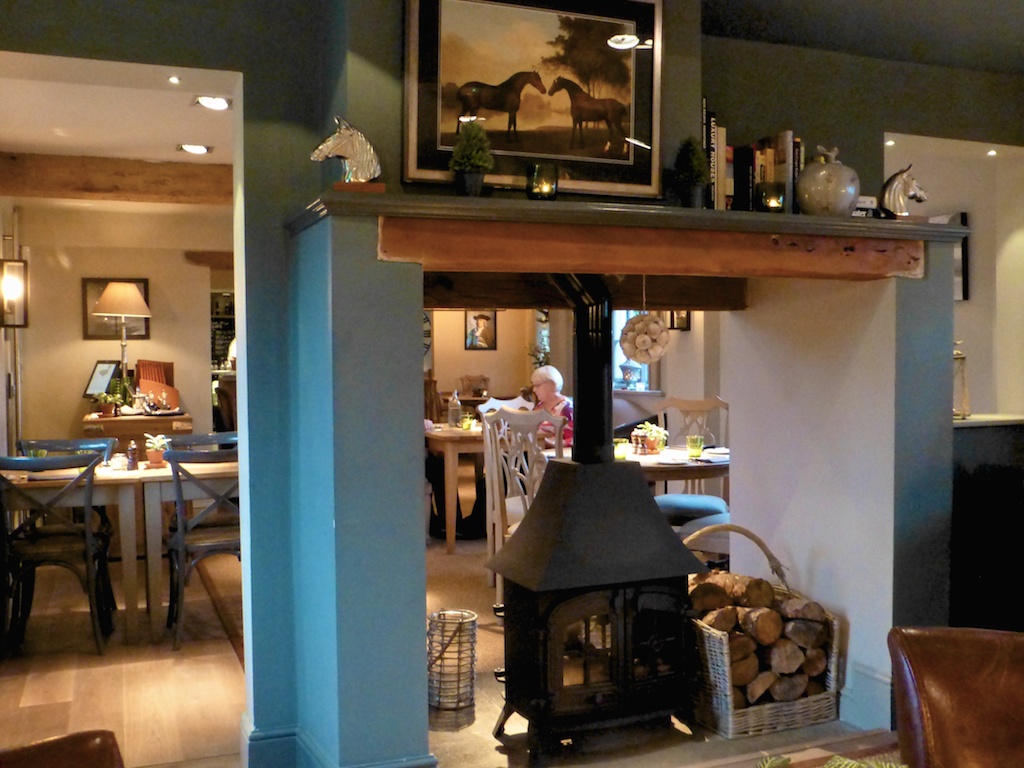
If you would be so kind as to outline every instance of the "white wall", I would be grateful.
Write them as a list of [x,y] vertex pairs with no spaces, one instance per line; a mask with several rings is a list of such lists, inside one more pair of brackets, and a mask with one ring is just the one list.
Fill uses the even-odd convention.
[[997,156],[987,156],[990,144],[886,133],[886,139],[896,142],[885,150],[885,177],[912,164],[911,172],[929,195],[925,203],[910,202],[908,208],[911,215],[934,216],[965,211],[969,214],[969,299],[954,304],[955,335],[967,357],[968,382],[973,413],[1024,413],[1024,263],[1024,150],[1018,147],[996,146]]
[[[847,669],[861,673],[848,675],[845,697],[857,697],[859,687],[873,688],[864,698],[872,699],[876,722],[856,723],[866,727],[889,727],[888,688],[879,705],[872,681],[889,677],[889,660],[885,643],[893,612],[892,589],[894,486],[895,287],[892,280],[864,283],[781,280],[749,280],[749,309],[724,315],[722,354],[723,397],[730,403],[731,521],[756,533],[785,565],[791,589],[820,602],[843,619],[848,634]],[[764,555],[745,539],[732,536],[732,568],[737,572],[770,577]]]
[[195,431],[212,431],[210,359],[210,268],[187,263],[184,250],[232,250],[230,212],[161,208],[159,213],[121,213],[25,206],[21,211],[21,243],[30,248],[30,325],[23,333],[24,408],[23,433],[26,437],[81,437],[81,418],[93,408],[81,395],[96,360],[120,358],[119,340],[83,340],[81,284],[82,277],[128,277],[149,279],[152,337],[147,340],[128,340],[129,365],[141,358],[174,361],[176,387],[181,391],[182,407],[192,413]]

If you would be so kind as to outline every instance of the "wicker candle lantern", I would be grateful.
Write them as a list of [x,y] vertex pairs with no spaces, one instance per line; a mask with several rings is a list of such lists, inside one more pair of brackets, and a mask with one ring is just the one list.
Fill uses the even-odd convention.
[[964,352],[956,347],[963,341],[956,341],[953,354],[954,364],[954,386],[953,409],[953,418],[962,420],[970,417],[971,413],[966,374],[966,356]]

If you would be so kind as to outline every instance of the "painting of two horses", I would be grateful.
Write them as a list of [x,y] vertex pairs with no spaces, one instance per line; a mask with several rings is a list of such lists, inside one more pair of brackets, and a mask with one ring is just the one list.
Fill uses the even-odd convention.
[[[486,130],[497,163],[493,178],[518,176],[526,164],[539,158],[555,159],[571,179],[650,185],[656,175],[656,67],[651,46],[618,51],[608,41],[620,35],[654,36],[660,0],[583,3],[561,0],[522,3],[499,0],[436,0],[436,12],[419,24],[420,44],[416,66],[417,89],[414,163],[440,166],[466,121],[475,120]],[[436,50],[422,44],[423,36],[437,42]],[[623,9],[643,9],[637,18]],[[435,0],[417,0],[420,8]]]
[[621,22],[597,17],[568,16],[539,10],[466,0],[441,0],[439,145],[453,145],[461,121],[472,119],[483,121],[494,150],[510,149],[518,152],[570,157],[623,158],[629,153],[626,138],[632,135],[631,117],[633,69],[631,52],[611,49],[606,40],[625,31]]

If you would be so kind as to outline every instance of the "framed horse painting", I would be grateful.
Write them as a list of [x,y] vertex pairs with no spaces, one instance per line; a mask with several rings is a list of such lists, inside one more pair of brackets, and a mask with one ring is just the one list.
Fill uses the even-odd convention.
[[450,182],[449,160],[462,124],[477,120],[486,130],[495,164],[484,182],[493,186],[524,188],[527,167],[541,161],[559,166],[559,191],[644,197],[657,197],[661,190],[659,138],[662,0],[408,0],[405,81],[406,107],[404,177],[406,181]]

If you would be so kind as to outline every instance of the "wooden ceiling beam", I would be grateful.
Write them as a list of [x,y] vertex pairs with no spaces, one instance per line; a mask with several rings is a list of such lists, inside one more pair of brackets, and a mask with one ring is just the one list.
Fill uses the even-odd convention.
[[[545,274],[495,272],[483,273],[461,272],[424,272],[424,307],[428,309],[478,308],[487,306],[514,309],[543,309],[568,307],[566,300]],[[685,310],[725,311],[746,309],[746,280],[739,278],[717,278],[674,276],[655,276],[646,278],[646,292],[643,277],[636,275],[605,275],[604,279],[611,295],[613,307],[619,309]]]
[[381,260],[419,262],[425,271],[448,272],[454,271],[503,272],[511,263],[524,272],[659,275],[693,275],[711,277],[781,277],[868,280],[897,276],[922,278],[924,271],[924,241],[795,233],[701,230],[608,225],[594,226],[528,222],[380,217],[378,255]]
[[0,196],[36,198],[190,204],[231,205],[233,192],[233,173],[231,165],[197,163],[153,162],[115,158],[0,153]]

